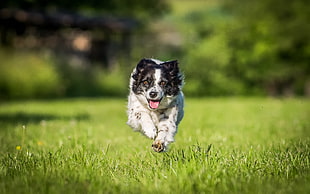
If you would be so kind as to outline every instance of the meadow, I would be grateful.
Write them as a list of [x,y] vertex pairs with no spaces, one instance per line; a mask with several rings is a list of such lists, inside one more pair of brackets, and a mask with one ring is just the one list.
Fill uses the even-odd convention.
[[4,102],[0,103],[0,193],[67,193],[191,193],[310,193],[310,100],[302,98],[281,99],[269,98],[239,98],[186,98],[185,116],[179,127],[176,142],[171,145],[169,151],[164,153],[154,153],[151,148],[152,141],[133,131],[126,125],[126,99],[98,98],[87,98],[53,100]]

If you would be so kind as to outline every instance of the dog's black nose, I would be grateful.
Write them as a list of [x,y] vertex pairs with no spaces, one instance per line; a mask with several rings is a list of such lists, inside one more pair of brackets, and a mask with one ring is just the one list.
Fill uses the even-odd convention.
[[150,94],[149,94],[151,98],[153,98],[157,97],[157,94],[159,93],[155,92],[150,92]]

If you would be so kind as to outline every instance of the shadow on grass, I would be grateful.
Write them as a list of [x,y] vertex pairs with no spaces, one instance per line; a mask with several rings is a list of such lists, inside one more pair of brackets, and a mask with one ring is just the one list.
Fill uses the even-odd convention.
[[38,123],[43,121],[56,120],[79,120],[77,121],[84,120],[88,120],[90,115],[81,113],[80,114],[65,116],[49,114],[32,113],[18,112],[16,113],[9,113],[11,114],[0,113],[0,123],[5,124],[19,124]]

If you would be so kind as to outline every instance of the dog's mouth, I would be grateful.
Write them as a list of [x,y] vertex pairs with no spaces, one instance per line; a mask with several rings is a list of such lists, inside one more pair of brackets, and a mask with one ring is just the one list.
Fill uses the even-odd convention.
[[158,100],[154,100],[148,99],[149,107],[152,109],[157,109],[159,107],[161,100],[162,99]]

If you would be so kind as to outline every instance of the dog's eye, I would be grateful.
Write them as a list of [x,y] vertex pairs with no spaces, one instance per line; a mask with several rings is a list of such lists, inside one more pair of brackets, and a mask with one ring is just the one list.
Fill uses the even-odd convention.
[[150,83],[146,80],[144,81],[143,82],[144,85],[148,85]]
[[166,82],[165,81],[161,81],[160,84],[162,86],[166,85]]

